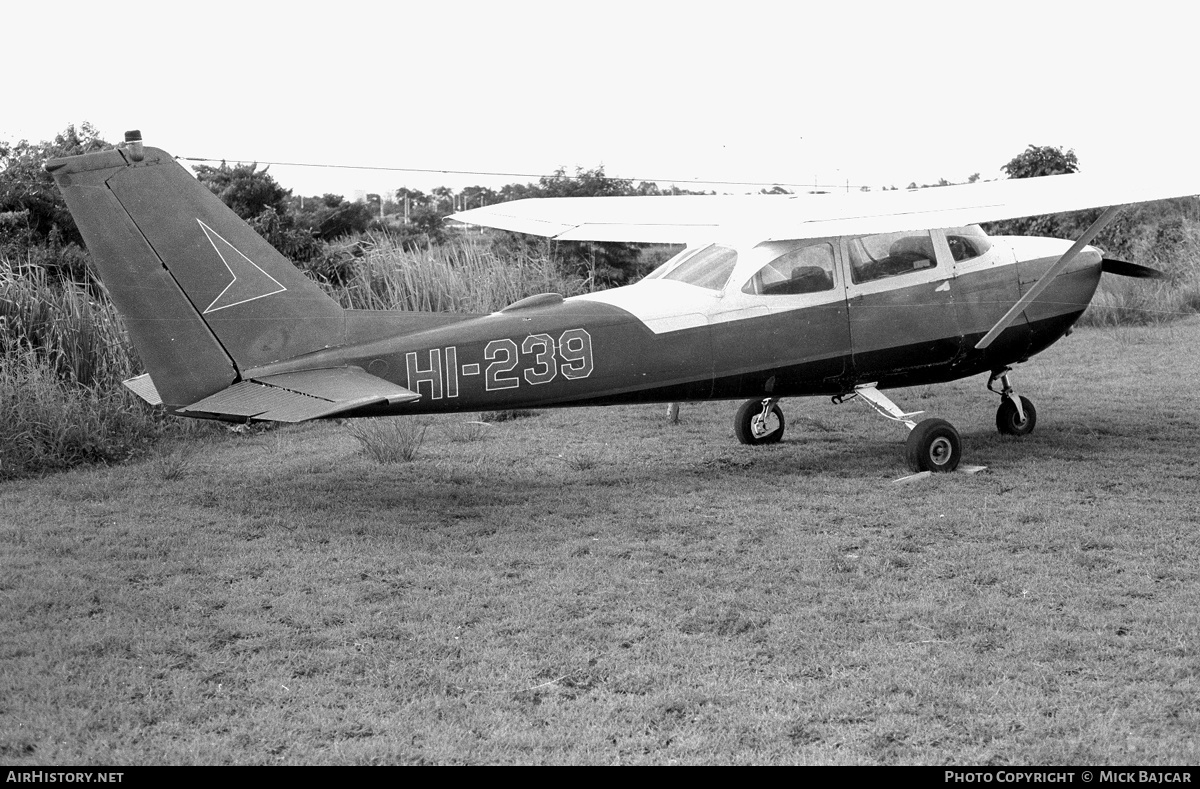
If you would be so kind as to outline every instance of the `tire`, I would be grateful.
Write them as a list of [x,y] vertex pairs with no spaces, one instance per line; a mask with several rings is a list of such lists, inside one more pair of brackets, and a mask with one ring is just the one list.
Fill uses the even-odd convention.
[[947,421],[940,419],[926,419],[916,425],[909,435],[906,446],[906,452],[908,463],[913,471],[950,472],[956,469],[961,459],[961,441],[957,430]]
[[997,411],[996,418],[997,429],[1003,435],[1024,436],[1033,432],[1036,422],[1036,410],[1030,400],[1021,395],[1020,400],[1025,419],[1022,420],[1015,405],[1010,398],[1004,396]]
[[771,431],[763,434],[760,419],[763,409],[762,400],[752,400],[744,403],[740,406],[735,416],[734,425],[735,434],[740,443],[750,445],[761,445],[777,443],[781,440],[785,427],[785,421],[781,410],[777,404],[773,404],[768,415],[766,428]]

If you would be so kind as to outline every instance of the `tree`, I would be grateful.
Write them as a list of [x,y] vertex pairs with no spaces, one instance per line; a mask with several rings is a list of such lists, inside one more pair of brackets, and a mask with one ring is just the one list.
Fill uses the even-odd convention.
[[1044,146],[1037,146],[1030,144],[1025,151],[1016,156],[1001,168],[1010,178],[1021,178],[1038,177],[1059,174],[1074,173],[1079,171],[1078,160],[1074,150],[1070,149],[1064,153],[1060,147]]
[[487,187],[476,185],[464,188],[460,194],[461,205],[463,209],[475,208],[499,202],[499,196],[495,191]]
[[436,210],[444,215],[448,215],[454,211],[454,194],[451,188],[444,186],[440,186],[432,189],[432,196]]
[[14,144],[0,140],[0,254],[41,266],[56,279],[82,281],[85,277],[86,254],[82,239],[61,193],[43,166],[48,159],[77,155],[110,147],[90,124],[84,122],[78,128],[71,124],[51,141],[32,143],[24,139]]
[[[984,228],[989,234],[1004,235],[1030,235],[1072,238],[1076,236],[1100,215],[1097,210],[1026,217],[984,224]],[[1059,147],[1030,145],[1021,153],[1000,168],[1011,178],[1026,178],[1079,172],[1078,158],[1072,148],[1065,152]]]
[[287,202],[292,192],[280,186],[268,172],[269,167],[259,171],[257,163],[239,164],[232,168],[223,160],[218,168],[202,164],[194,167],[198,179],[203,183],[228,206],[243,219],[250,220],[270,209],[281,215],[287,213]]
[[320,197],[311,197],[300,200],[293,198],[289,201],[289,210],[294,214],[297,227],[307,230],[318,240],[326,241],[365,231],[370,225],[375,215],[373,207],[365,203],[353,203],[346,200],[340,195],[328,193]]
[[543,195],[537,194],[537,188],[530,184],[512,184],[507,184],[500,189],[497,198],[497,202],[507,202],[515,200],[541,196]]
[[422,207],[410,213],[409,224],[415,232],[422,235],[424,243],[433,244],[438,244],[445,240],[445,227],[444,214],[432,207]]
[[[552,247],[553,253],[565,266],[573,267],[598,285],[620,285],[633,277],[640,255],[640,249],[633,244],[616,242],[557,242]],[[553,175],[541,177],[531,197],[580,197],[637,195],[631,180],[607,177],[602,164],[594,169],[588,170],[577,166],[573,176],[567,176],[565,168],[559,167]]]
[[553,175],[540,177],[537,188],[538,197],[618,196],[636,194],[630,180],[607,177],[604,172],[604,167],[601,165],[592,170],[576,167],[574,176],[568,176],[564,167],[558,167]]
[[403,187],[395,191],[396,200],[399,204],[404,205],[406,200],[410,210],[417,208],[429,207],[430,203],[430,197],[420,191]]
[[0,213],[19,215],[4,224],[14,233],[18,228],[26,244],[46,244],[56,237],[63,243],[82,244],[82,239],[68,210],[61,193],[43,166],[48,159],[77,155],[110,147],[93,126],[85,122],[78,127],[70,125],[52,140],[33,144],[24,139],[14,145],[0,140]]

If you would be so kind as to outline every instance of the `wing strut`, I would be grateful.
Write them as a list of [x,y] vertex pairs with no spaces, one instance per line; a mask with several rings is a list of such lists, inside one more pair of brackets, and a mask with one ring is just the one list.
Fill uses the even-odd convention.
[[1087,228],[1080,237],[1045,273],[1008,311],[997,323],[974,347],[979,350],[987,348],[1052,282],[1061,270],[1071,262],[1120,211],[1123,205],[1117,205],[1108,207],[1103,214]]

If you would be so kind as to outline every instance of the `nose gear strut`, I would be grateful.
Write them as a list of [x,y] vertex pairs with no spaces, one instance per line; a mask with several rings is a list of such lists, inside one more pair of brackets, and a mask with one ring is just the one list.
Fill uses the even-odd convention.
[[[1027,435],[1032,432],[1036,424],[1036,409],[1028,398],[1017,395],[1009,380],[1009,373],[1013,372],[1008,366],[999,370],[993,371],[987,385],[988,390],[1001,396],[1001,402],[996,415],[997,429],[1001,434],[1019,436]],[[999,383],[999,390],[994,386]]]

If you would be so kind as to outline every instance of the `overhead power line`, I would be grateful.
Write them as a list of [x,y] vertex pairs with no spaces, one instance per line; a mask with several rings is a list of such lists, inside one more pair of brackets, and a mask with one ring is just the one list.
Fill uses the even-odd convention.
[[[435,174],[527,178],[531,179],[552,178],[576,179],[586,177],[562,173],[530,173],[394,167],[362,165],[350,165],[302,162],[289,162],[267,161],[256,159],[227,157],[221,158],[180,156],[176,159],[194,162],[251,162],[262,165],[338,169]],[[860,189],[861,185],[847,184],[831,184],[718,180],[605,176],[599,177],[607,181],[662,182],[681,184],[770,187],[775,186],[809,189],[815,188],[824,189]]]

